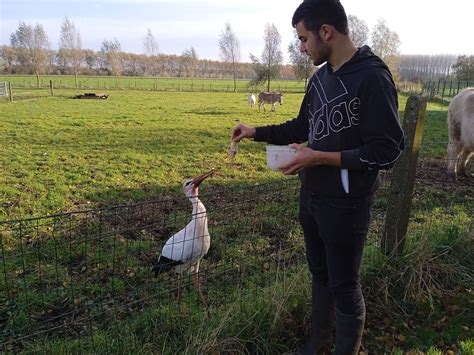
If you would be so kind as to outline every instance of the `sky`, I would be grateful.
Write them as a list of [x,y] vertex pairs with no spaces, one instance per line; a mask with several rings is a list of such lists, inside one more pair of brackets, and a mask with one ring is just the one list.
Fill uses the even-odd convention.
[[[76,0],[0,0],[0,45],[10,45],[10,36],[18,27],[20,20],[33,25],[41,24],[46,30],[52,49],[58,49],[60,27],[66,16],[80,32],[83,48],[99,51],[103,40],[118,39],[123,52],[144,53],[143,41],[149,28],[158,43],[160,53],[180,55],[186,49],[194,47],[200,59],[219,60],[218,39],[224,28],[226,21],[230,23],[240,43],[242,62],[250,62],[249,52],[260,58],[264,45],[263,39],[265,24],[270,23],[275,25],[281,36],[283,53],[288,63],[287,45],[294,39],[291,17],[302,0]],[[400,52],[404,54],[474,54],[474,29],[472,25],[472,0],[452,0],[448,2],[437,0],[341,0],[346,12],[366,22],[370,30],[382,18],[388,27],[398,33],[401,41]]]

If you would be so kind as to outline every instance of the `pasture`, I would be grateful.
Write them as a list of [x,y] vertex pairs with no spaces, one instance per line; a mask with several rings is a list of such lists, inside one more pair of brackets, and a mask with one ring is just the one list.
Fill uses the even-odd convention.
[[[216,260],[232,266],[247,278],[239,283],[232,272],[230,278],[207,283],[206,295],[215,299],[212,319],[208,321],[196,301],[196,294],[190,290],[179,308],[173,301],[159,304],[148,302],[153,293],[162,291],[151,278],[140,255],[149,256],[160,244],[146,227],[128,216],[114,215],[134,223],[140,231],[119,231],[99,246],[86,238],[77,243],[77,250],[60,251],[55,263],[37,275],[21,273],[21,261],[39,262],[48,258],[34,254],[15,260],[5,258],[5,251],[18,251],[28,244],[2,238],[3,269],[13,270],[21,289],[13,305],[0,299],[0,325],[22,332],[42,323],[49,310],[40,309],[44,296],[48,304],[72,303],[77,306],[116,294],[144,302],[127,304],[128,312],[125,317],[108,303],[100,305],[112,313],[110,330],[92,315],[85,324],[77,324],[60,338],[45,336],[40,345],[33,343],[20,344],[29,351],[156,352],[171,353],[177,349],[190,352],[214,352],[224,349],[240,352],[275,353],[291,350],[303,336],[309,296],[307,271],[301,256],[301,236],[295,220],[297,181],[266,169],[264,144],[248,141],[242,142],[234,162],[227,158],[231,130],[238,121],[254,125],[278,123],[293,117],[298,110],[303,93],[285,93],[283,106],[276,105],[276,112],[262,112],[247,106],[247,92],[170,92],[108,89],[108,100],[78,100],[72,98],[85,90],[57,89],[53,98],[47,89],[16,88],[17,95],[42,97],[0,103],[0,167],[0,221],[87,210],[116,205],[144,203],[170,198],[174,202],[163,209],[180,209],[183,214],[162,230],[164,238],[188,216],[189,211],[182,195],[182,180],[213,168],[220,170],[201,187],[206,206],[214,206],[214,221],[225,221],[227,211],[232,219],[223,225],[214,225],[210,235],[220,235],[211,244],[212,254],[207,266]],[[445,175],[447,136],[445,103],[429,103],[413,203],[410,252],[398,265],[403,272],[390,279],[390,264],[386,259],[372,258],[365,264],[366,291],[370,289],[372,310],[380,310],[383,291],[402,281],[405,289],[389,296],[391,306],[404,308],[405,315],[389,321],[376,318],[384,312],[374,312],[368,322],[367,340],[374,350],[439,346],[430,324],[441,319],[436,296],[443,293],[444,277],[452,283],[460,268],[445,257],[450,252],[469,252],[462,241],[472,232],[474,199],[472,177],[453,182]],[[463,297],[452,318],[444,324],[457,349],[472,349],[473,331],[461,328],[473,318],[459,316],[470,302]],[[261,257],[270,249],[274,251],[282,247],[269,238],[280,234],[286,246],[292,245],[296,250],[275,261]],[[117,241],[127,240],[118,250],[133,259],[113,262],[114,273],[111,278],[98,264],[112,264],[108,249],[114,249]],[[32,291],[44,282],[49,272],[51,278],[60,277],[55,295],[37,295]],[[380,233],[386,201],[382,195],[376,207],[372,232],[375,238]],[[408,340],[400,340],[409,309],[427,324],[409,325]],[[72,280],[84,273],[74,298],[69,297]],[[465,290],[472,286],[472,274],[468,274],[457,286]],[[437,260],[447,269],[424,273]],[[84,255],[89,258],[88,265],[97,265],[95,270],[81,269]],[[227,305],[216,299],[233,299],[238,294],[238,302]],[[368,255],[377,255],[375,242],[367,248]],[[57,244],[53,239],[47,249],[57,253]],[[407,97],[400,96],[401,118]],[[9,312],[16,314],[14,321],[7,322]],[[242,290],[253,285],[249,294]],[[374,276],[385,276],[384,283]],[[385,311],[395,317],[396,310]],[[102,227],[93,224],[94,232]],[[388,334],[390,339],[377,339]],[[257,272],[249,272],[257,264]]]
[[80,92],[68,92],[51,97],[2,103],[1,118],[1,158],[2,174],[0,215],[2,220],[55,213],[85,207],[131,202],[158,196],[167,190],[180,190],[183,179],[213,167],[222,169],[213,180],[216,184],[250,181],[256,182],[277,176],[265,169],[264,146],[251,142],[243,143],[235,165],[228,165],[226,157],[229,146],[231,129],[240,120],[250,124],[271,123],[282,121],[294,113],[302,95],[294,94],[285,95],[285,104],[274,113],[261,113],[246,106],[246,94],[220,93],[176,93],[121,91],[111,91],[111,98],[103,101],[71,99]]

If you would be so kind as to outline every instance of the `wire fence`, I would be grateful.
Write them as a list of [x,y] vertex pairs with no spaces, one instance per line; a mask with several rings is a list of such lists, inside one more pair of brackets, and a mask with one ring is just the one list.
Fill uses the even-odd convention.
[[427,96],[431,99],[437,98],[442,100],[446,99],[450,99],[456,95],[462,90],[468,87],[474,87],[474,81],[462,81],[444,80],[440,79],[436,81],[430,81],[426,82],[422,85],[422,89],[421,93]]
[[[169,237],[188,223],[191,217],[191,206],[186,198],[169,197],[131,205],[117,206],[0,223],[0,329],[1,351],[14,352],[23,350],[48,351],[48,346],[56,339],[89,339],[99,330],[112,328],[144,309],[174,302],[178,288],[185,290],[192,288],[192,277],[177,278],[166,273],[155,279],[149,268],[156,262],[162,246]],[[251,186],[233,187],[208,187],[200,197],[207,208],[211,248],[201,265],[200,275],[210,308],[223,307],[255,289],[271,283],[278,271],[305,265],[304,246],[297,218],[299,182],[294,178]],[[416,185],[413,219],[428,218],[433,202],[423,200],[430,188],[452,188],[452,205],[446,203],[442,212],[451,215],[459,203],[470,213],[474,212],[468,196],[473,186],[469,178],[453,182],[444,172],[438,161],[425,160],[421,163]],[[381,256],[380,245],[391,173],[381,172],[382,183],[375,206],[365,254],[365,264]],[[426,233],[431,228],[436,228],[436,220],[428,221],[426,225],[415,223],[410,227],[413,234],[417,228]],[[204,313],[205,307],[196,300],[196,307]]]
[[[196,78],[192,79],[178,78],[130,77],[118,76],[120,77],[80,76],[76,82],[73,76],[50,76],[40,77],[38,81],[35,76],[6,76],[1,78],[7,80],[11,83],[13,91],[35,90],[39,92],[44,91],[49,93],[52,86],[59,89],[84,90],[120,90],[186,92],[234,92],[234,83],[232,80],[220,79],[202,79]],[[297,93],[304,93],[305,89],[305,81],[275,80],[271,82],[271,90],[275,91],[288,93],[292,92]],[[246,93],[264,91],[266,90],[266,85],[253,83],[249,80],[237,80],[235,91]]]

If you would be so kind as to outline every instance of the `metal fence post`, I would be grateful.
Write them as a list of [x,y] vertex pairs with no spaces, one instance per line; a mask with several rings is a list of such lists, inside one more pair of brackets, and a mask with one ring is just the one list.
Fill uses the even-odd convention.
[[415,174],[418,157],[422,139],[426,106],[426,99],[419,95],[414,95],[409,97],[405,109],[403,128],[405,135],[405,149],[400,159],[393,169],[392,178],[388,198],[388,205],[385,220],[384,230],[381,243],[383,252],[388,255],[394,254],[399,256],[403,251],[410,213],[411,208]]

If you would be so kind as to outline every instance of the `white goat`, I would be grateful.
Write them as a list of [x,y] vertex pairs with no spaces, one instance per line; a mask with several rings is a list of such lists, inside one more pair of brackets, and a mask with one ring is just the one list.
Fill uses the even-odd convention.
[[248,95],[247,99],[248,103],[249,106],[251,107],[255,107],[256,102],[256,98],[255,94],[251,93],[253,94]]
[[455,96],[451,101],[448,108],[448,123],[449,133],[448,156],[448,173],[455,175],[466,175],[466,168],[470,157],[474,152],[474,88],[466,88]]

